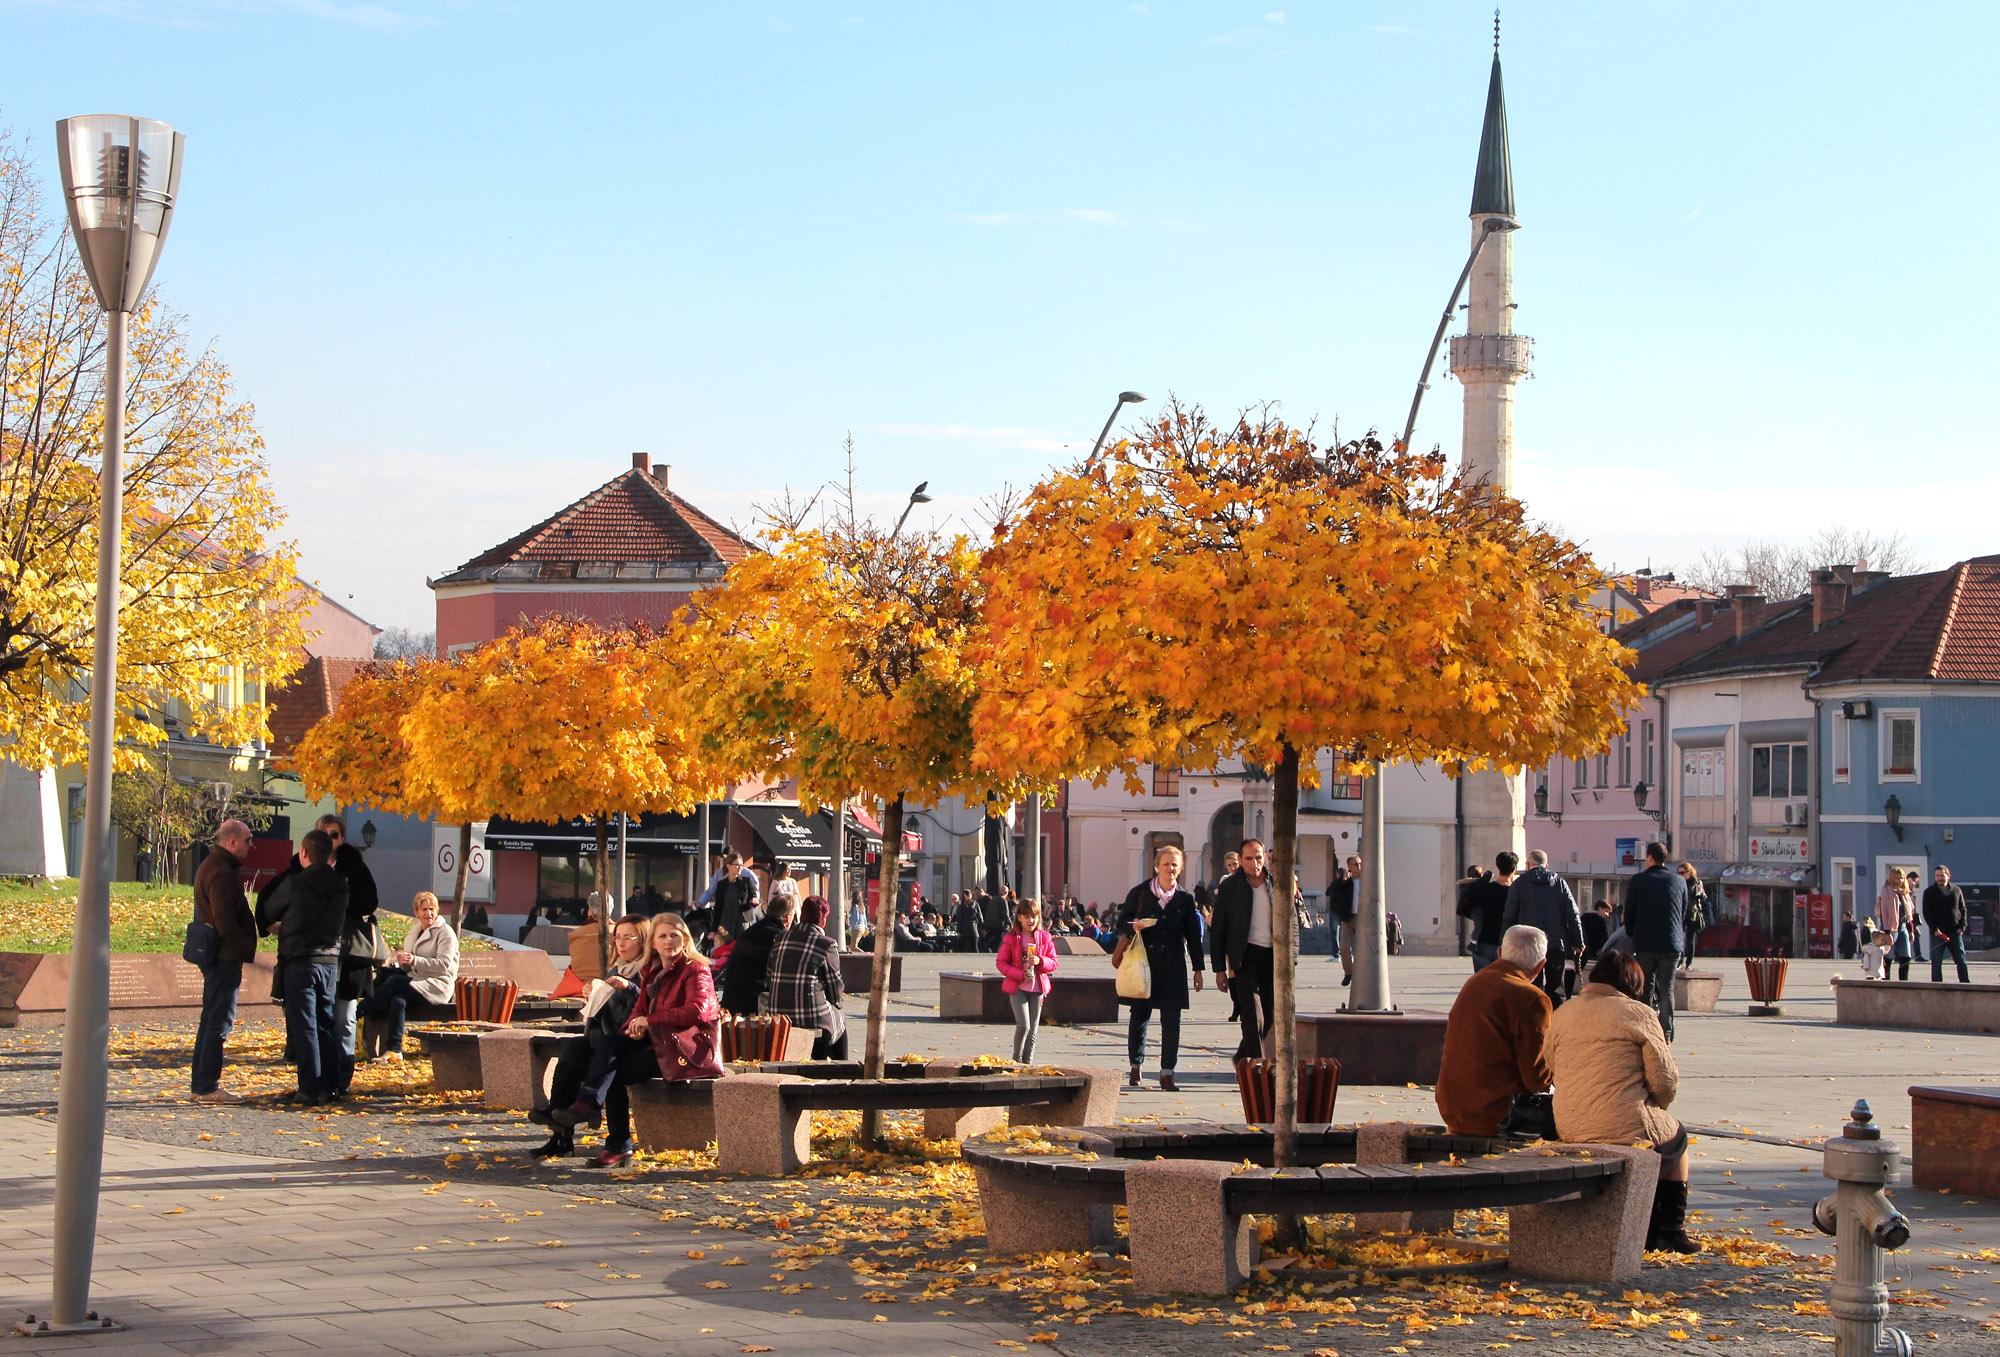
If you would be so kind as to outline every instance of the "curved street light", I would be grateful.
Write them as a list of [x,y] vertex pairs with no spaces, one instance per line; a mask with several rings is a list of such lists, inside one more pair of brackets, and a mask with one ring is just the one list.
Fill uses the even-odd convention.
[[103,1154],[109,1035],[109,884],[112,868],[110,801],[115,718],[128,313],[137,308],[153,273],[173,215],[186,138],[162,121],[115,115],[87,115],[57,122],[57,144],[64,199],[79,257],[107,319],[97,576],[82,852],[62,1059],[54,1204],[53,1314],[35,1333],[99,1332],[115,1326],[88,1311]]
[[932,498],[926,493],[928,481],[919,483],[912,492],[903,510],[890,534],[891,539],[898,536],[912,508],[919,504],[932,503]]
[[1145,402],[1149,398],[1141,392],[1129,390],[1118,393],[1117,401],[1097,438],[1090,455],[1090,460],[1094,460],[1099,454],[1118,415],[1125,405]]

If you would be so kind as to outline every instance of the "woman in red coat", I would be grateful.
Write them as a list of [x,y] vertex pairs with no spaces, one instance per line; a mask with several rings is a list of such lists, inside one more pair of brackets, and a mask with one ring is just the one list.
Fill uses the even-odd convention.
[[672,1080],[719,1077],[725,1072],[718,1059],[720,1011],[709,961],[695,947],[690,931],[680,914],[662,913],[651,919],[652,959],[641,975],[640,995],[624,1033],[635,1040],[650,1039],[654,1060],[623,1065],[606,1101],[606,1138],[604,1150],[592,1161],[600,1167],[617,1167],[629,1162],[634,1147],[630,1126],[628,1085],[656,1077]]

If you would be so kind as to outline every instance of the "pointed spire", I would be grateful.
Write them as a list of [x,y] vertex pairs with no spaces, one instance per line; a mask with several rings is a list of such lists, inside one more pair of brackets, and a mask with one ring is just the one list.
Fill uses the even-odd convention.
[[1496,10],[1494,42],[1495,47],[1470,212],[1472,216],[1498,215],[1514,217],[1514,202],[1502,75],[1499,53],[1499,18]]

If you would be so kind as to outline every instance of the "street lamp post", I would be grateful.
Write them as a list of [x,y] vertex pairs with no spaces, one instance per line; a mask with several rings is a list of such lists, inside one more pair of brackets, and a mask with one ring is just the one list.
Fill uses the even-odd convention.
[[902,512],[889,535],[892,540],[898,536],[911,511],[916,505],[930,503],[932,498],[926,493],[928,481],[918,483],[912,492]]
[[115,1328],[88,1310],[103,1153],[109,1034],[109,884],[112,867],[110,800],[115,727],[126,355],[129,313],[137,309],[168,231],[184,157],[184,137],[164,122],[124,116],[90,115],[59,121],[57,141],[65,204],[81,262],[107,318],[98,556],[82,855],[62,1058],[54,1205],[53,1314],[36,1334]]

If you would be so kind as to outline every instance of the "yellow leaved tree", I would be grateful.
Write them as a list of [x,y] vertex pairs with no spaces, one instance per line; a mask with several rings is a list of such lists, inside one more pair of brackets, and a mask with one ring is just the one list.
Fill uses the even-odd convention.
[[[264,738],[264,710],[253,685],[282,682],[304,658],[293,548],[272,540],[282,517],[270,487],[253,409],[231,391],[230,373],[214,353],[190,353],[180,322],[150,296],[131,324],[124,465],[116,755],[120,768],[137,769],[168,734],[166,720],[229,747]],[[30,163],[0,133],[0,744],[10,759],[35,767],[83,760],[87,749],[88,683],[94,640],[105,327],[62,221],[43,210]],[[253,688],[238,701],[238,678]]]
[[[1133,441],[1043,481],[986,553],[973,742],[982,764],[1039,779],[1121,772],[1135,789],[1140,764],[1202,769],[1236,758],[1270,769],[1274,785],[1273,873],[1280,900],[1295,889],[1298,789],[1315,781],[1322,750],[1359,772],[1391,760],[1438,761],[1450,769],[1518,768],[1603,747],[1637,693],[1620,664],[1626,654],[1584,606],[1602,576],[1578,547],[1527,522],[1517,501],[1445,479],[1443,458],[1388,451],[1372,437],[1329,448],[1261,411],[1218,427],[1196,409],[1174,405]],[[1277,908],[1271,924],[1277,981],[1270,1050],[1276,1064],[1277,1163],[1293,1163],[1295,1106],[1293,910]]]
[[[687,619],[670,632],[667,642],[688,661],[682,697],[708,763],[737,772],[795,780],[801,802],[811,808],[844,805],[849,797],[866,796],[886,803],[865,1053],[865,1077],[882,1077],[887,984],[898,889],[897,857],[906,803],[956,796],[980,799],[1002,794],[1008,778],[974,776],[969,723],[975,692],[966,657],[979,614],[974,552],[965,538],[885,532],[850,515],[825,530],[782,525],[769,535],[769,549],[734,565],[724,583],[696,597]],[[864,1133],[873,1138],[873,1115],[864,1118]]]

